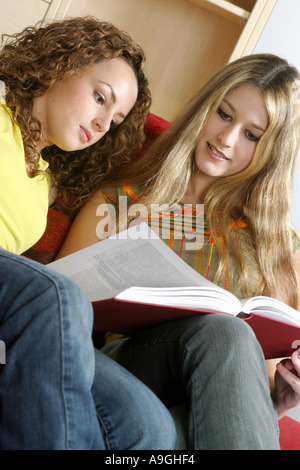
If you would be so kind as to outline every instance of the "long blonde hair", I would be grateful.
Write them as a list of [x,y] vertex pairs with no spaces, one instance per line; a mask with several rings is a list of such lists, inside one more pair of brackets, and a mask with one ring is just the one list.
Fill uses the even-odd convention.
[[[261,278],[259,289],[255,294],[263,294],[278,298],[297,308],[299,291],[297,274],[294,266],[290,219],[292,194],[293,172],[299,146],[300,130],[299,73],[283,59],[269,54],[258,54],[241,58],[222,69],[199,91],[178,116],[173,123],[152,145],[147,153],[132,166],[125,170],[119,179],[138,186],[138,194],[146,205],[151,203],[171,205],[181,201],[188,187],[192,173],[194,149],[198,138],[208,119],[217,109],[225,95],[231,90],[242,85],[251,85],[259,88],[263,94],[269,118],[268,128],[258,142],[254,156],[248,167],[238,174],[220,179],[211,186],[205,198],[205,213],[209,228],[219,249],[221,260],[216,280],[225,268],[226,254],[230,253],[236,261],[236,282],[242,286],[246,295],[251,294],[249,274],[247,270],[247,254],[243,252],[239,243],[240,230],[227,230],[233,221],[242,219],[247,222],[251,235],[252,243],[247,249],[256,259],[259,267]],[[226,249],[225,254],[220,240],[224,240]]]

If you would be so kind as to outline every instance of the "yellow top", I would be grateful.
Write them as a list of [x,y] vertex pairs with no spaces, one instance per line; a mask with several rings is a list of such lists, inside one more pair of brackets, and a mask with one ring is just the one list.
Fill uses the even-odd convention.
[[[14,120],[9,109],[4,104],[0,104],[0,246],[8,251],[18,254],[22,253],[35,244],[43,234],[46,227],[48,207],[48,197],[50,186],[50,176],[49,172],[39,174],[33,178],[29,178],[26,172],[25,163],[25,156],[21,132]],[[39,170],[45,171],[49,164],[40,158]]]

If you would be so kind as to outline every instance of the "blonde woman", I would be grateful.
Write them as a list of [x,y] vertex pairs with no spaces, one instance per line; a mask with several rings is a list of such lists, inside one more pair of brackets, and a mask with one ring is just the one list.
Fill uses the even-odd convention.
[[[242,298],[260,294],[277,298],[297,308],[299,291],[299,240],[292,230],[290,219],[292,177],[300,139],[299,73],[283,59],[272,55],[262,54],[242,58],[222,69],[200,90],[148,152],[108,187],[102,188],[80,213],[61,253],[66,254],[107,236],[94,230],[98,222],[95,209],[100,204],[111,203],[117,208],[119,195],[130,195],[132,205],[141,201],[148,210],[147,221],[152,228],[163,227],[168,216],[173,230],[165,242],[180,256],[203,275]],[[188,411],[180,416],[180,425],[187,424],[186,447],[196,449],[259,449],[278,448],[275,421],[300,402],[300,358],[296,352],[290,360],[278,363],[271,400],[263,356],[251,331],[240,319],[217,315],[207,315],[169,323],[148,329],[127,339],[119,339],[104,348],[105,352],[130,370],[153,389],[168,407],[187,403]],[[152,204],[180,205],[184,211],[185,205],[204,204],[204,245],[189,250],[187,234],[182,226],[176,227],[176,217],[164,211],[159,220],[151,215]],[[196,225],[196,215],[191,214],[191,227]],[[137,214],[139,221],[146,218]]]

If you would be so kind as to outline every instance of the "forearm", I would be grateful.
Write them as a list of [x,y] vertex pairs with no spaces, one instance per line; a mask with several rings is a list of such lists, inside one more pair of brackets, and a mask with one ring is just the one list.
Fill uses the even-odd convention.
[[[105,238],[104,234],[97,232],[97,225],[101,220],[105,219],[105,221],[109,223],[109,217],[106,203],[100,190],[82,207],[82,208],[75,219],[59,253],[58,254],[56,259],[58,259],[80,250],[84,248],[100,241]],[[103,208],[102,212],[107,214],[100,217],[98,209],[100,205]]]

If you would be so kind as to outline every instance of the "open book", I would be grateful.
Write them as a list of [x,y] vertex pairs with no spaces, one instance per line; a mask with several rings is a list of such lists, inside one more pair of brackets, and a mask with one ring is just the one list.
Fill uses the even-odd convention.
[[262,347],[266,358],[272,358],[290,355],[300,344],[300,312],[277,300],[262,296],[240,301],[231,293],[207,280],[176,255],[146,224],[139,225],[50,264],[49,267],[70,277],[86,292],[94,306],[94,330],[119,333],[130,334],[137,329],[180,318],[205,313],[217,313],[241,316],[253,329]]

